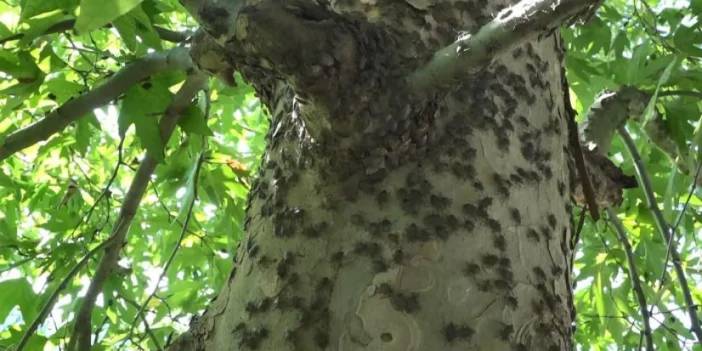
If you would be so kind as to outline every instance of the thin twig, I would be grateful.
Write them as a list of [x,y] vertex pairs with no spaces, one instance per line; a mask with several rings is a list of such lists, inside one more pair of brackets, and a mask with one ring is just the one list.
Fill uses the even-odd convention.
[[[685,302],[688,307],[687,311],[691,322],[691,331],[697,337],[698,342],[702,342],[702,330],[695,306],[685,272],[682,266],[680,256],[675,243],[675,233],[671,232],[670,228],[658,206],[652,184],[650,178],[634,141],[626,130],[624,126],[618,128],[618,131],[631,155],[635,168],[637,177],[644,192],[647,204],[653,215],[654,221],[659,232],[668,246],[668,254],[671,255],[673,264]],[[665,278],[661,278],[658,290],[662,288]],[[666,273],[666,266],[662,271]]]
[[644,327],[643,332],[643,338],[645,339],[647,351],[653,351],[654,347],[648,309],[647,305],[646,296],[642,287],[635,261],[632,247],[627,237],[626,231],[623,225],[617,216],[616,212],[607,206],[606,210],[610,220],[614,226],[615,232],[620,243],[621,243],[626,255],[628,269],[632,288],[638,301],[639,307],[643,322]]

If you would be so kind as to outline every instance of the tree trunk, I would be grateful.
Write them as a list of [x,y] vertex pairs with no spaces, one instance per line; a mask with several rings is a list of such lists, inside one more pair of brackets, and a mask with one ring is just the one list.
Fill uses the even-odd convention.
[[[570,282],[571,228],[569,218],[571,175],[568,152],[566,94],[562,73],[562,51],[557,33],[523,44],[473,75],[458,78],[453,87],[422,95],[410,93],[400,78],[427,61],[436,50],[454,41],[459,28],[472,33],[511,1],[333,1],[325,7],[312,6],[310,1],[275,2],[261,10],[242,10],[235,16],[223,1],[212,1],[214,7],[201,6],[194,11],[212,38],[223,47],[269,108],[271,126],[259,176],[251,190],[245,228],[247,236],[241,243],[229,282],[205,313],[170,349],[178,350],[401,350],[570,350],[573,317]],[[236,41],[226,33],[237,27]]]

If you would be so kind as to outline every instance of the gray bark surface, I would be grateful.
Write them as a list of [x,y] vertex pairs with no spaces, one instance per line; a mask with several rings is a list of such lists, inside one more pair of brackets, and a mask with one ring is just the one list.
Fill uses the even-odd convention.
[[[227,285],[201,318],[194,322],[190,331],[169,348],[173,350],[337,350],[341,351],[392,350],[571,350],[572,302],[570,284],[571,227],[569,219],[571,173],[562,67],[562,51],[557,33],[523,44],[448,90],[420,96],[409,94],[400,77],[429,60],[434,52],[455,40],[457,28],[474,31],[508,4],[501,1],[332,1],[322,14],[303,8],[242,12],[232,26],[209,26],[210,35],[229,52],[256,58],[237,67],[254,86],[272,115],[268,143],[259,176],[251,190],[245,228],[247,234],[236,255],[236,267]],[[279,28],[292,28],[304,12],[307,42]],[[225,40],[227,28],[240,28],[235,40]],[[212,13],[201,7],[200,19],[214,21]]]

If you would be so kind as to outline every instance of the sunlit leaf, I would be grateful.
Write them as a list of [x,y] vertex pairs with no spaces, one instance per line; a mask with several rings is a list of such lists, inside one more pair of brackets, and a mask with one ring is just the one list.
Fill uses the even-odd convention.
[[98,0],[81,0],[80,7],[80,13],[76,21],[75,28],[79,33],[86,33],[101,27],[107,24],[111,21],[128,12],[139,4],[144,0],[114,0],[110,1]]

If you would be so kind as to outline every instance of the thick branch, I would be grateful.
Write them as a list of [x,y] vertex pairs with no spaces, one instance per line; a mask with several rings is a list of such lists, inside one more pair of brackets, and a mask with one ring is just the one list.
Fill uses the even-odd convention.
[[509,50],[518,44],[545,32],[549,32],[565,23],[570,18],[597,4],[597,0],[522,0],[521,2],[500,12],[495,19],[485,25],[476,33],[472,35],[468,34],[462,36],[454,43],[438,51],[428,63],[414,72],[407,78],[409,86],[416,92],[425,92],[453,85],[458,82],[464,81],[469,74],[476,72],[487,65],[497,56]]
[[654,351],[652,336],[652,333],[650,325],[650,321],[645,294],[643,290],[636,265],[632,247],[627,237],[626,231],[623,225],[611,207],[606,208],[609,218],[613,224],[617,236],[625,251],[630,278],[632,284],[632,288],[638,301],[640,311],[644,326],[643,332],[646,343],[646,351]]
[[135,84],[152,75],[162,71],[173,69],[189,69],[193,65],[187,49],[178,47],[167,52],[151,54],[132,63],[111,77],[103,84],[67,102],[47,115],[44,119],[17,131],[0,140],[0,162],[16,152],[44,140],[66,128],[71,123],[81,118],[98,107],[105,105],[119,96]]
[[697,314],[696,306],[693,300],[687,280],[685,272],[682,266],[674,235],[664,217],[658,206],[652,184],[641,157],[636,147],[635,143],[623,126],[618,128],[619,133],[625,143],[628,150],[632,157],[638,179],[643,189],[647,204],[653,215],[654,221],[659,232],[668,246],[668,251],[672,258],[673,264],[685,302],[691,322],[691,330],[697,338],[698,342],[702,342],[702,329]]
[[[74,331],[68,349],[70,351],[75,350],[86,351],[90,350],[91,342],[91,317],[96,298],[101,292],[104,283],[117,264],[119,254],[127,236],[128,230],[158,162],[151,155],[147,153],[135,175],[123,203],[119,216],[116,221],[111,233],[112,243],[106,249],[105,254],[100,262],[89,287],[75,321]],[[191,74],[174,98],[160,123],[160,131],[162,140],[166,141],[170,137],[183,110],[189,105],[191,100],[203,87],[206,81],[206,77],[198,71]]]

